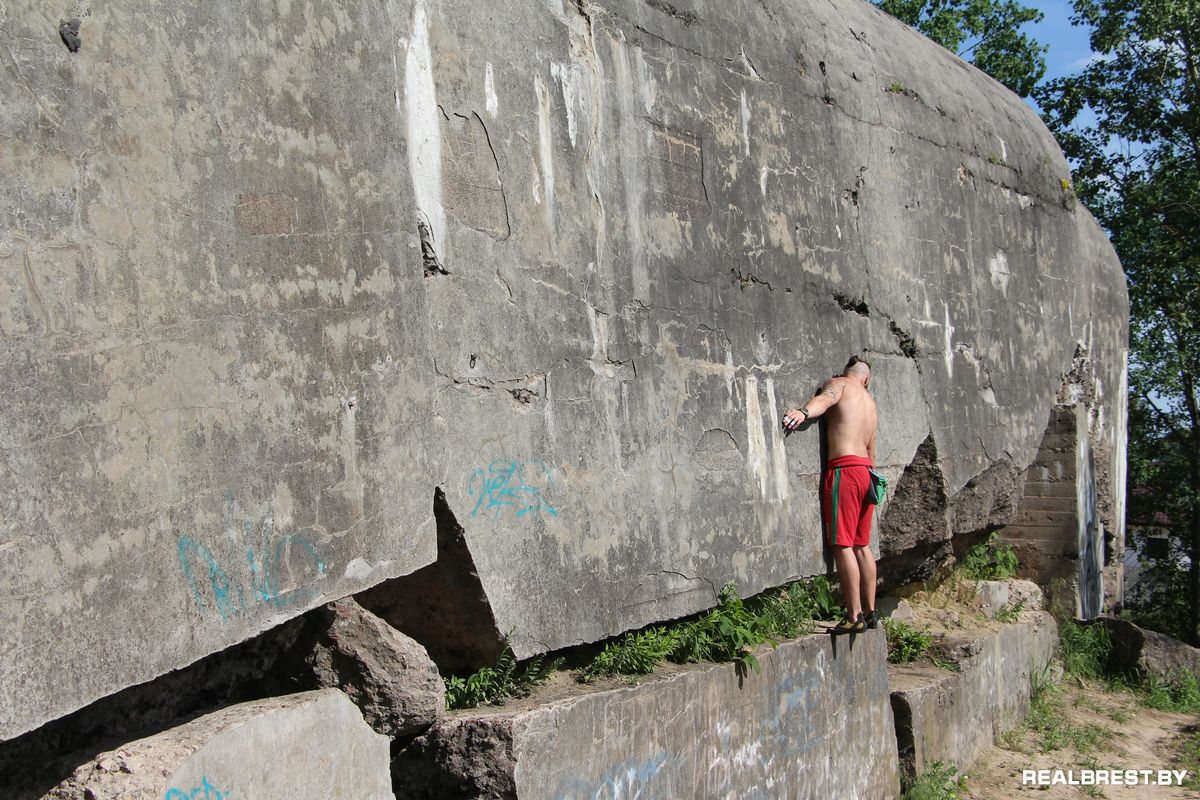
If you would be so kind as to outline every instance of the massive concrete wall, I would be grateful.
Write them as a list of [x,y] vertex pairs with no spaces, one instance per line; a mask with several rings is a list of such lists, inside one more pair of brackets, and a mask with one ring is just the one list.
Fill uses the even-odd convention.
[[[1118,454],[1127,305],[1118,263],[1092,218],[1063,191],[1068,168],[1049,134],[1016,96],[864,2],[518,1],[498,11],[466,0],[73,6],[18,0],[0,6],[5,62],[0,72],[0,356],[9,379],[0,388],[0,586],[0,739],[214,651],[315,605],[434,561],[433,487],[458,520],[498,631],[512,630],[519,656],[600,637],[709,606],[720,583],[735,578],[746,593],[823,569],[817,515],[818,431],[782,436],[776,420],[855,352],[872,356],[881,411],[880,461],[901,486],[913,461],[942,491],[935,527],[905,547],[1003,522],[1081,342],[1087,346],[1090,397]],[[883,520],[925,519],[920,492],[908,491]],[[80,20],[77,52],[57,32],[72,16]]]

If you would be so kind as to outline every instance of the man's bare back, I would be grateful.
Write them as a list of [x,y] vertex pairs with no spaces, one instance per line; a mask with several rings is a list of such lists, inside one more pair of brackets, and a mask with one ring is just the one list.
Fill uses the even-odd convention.
[[827,412],[826,438],[829,458],[849,455],[866,456],[875,464],[875,448],[878,425],[878,414],[876,404],[868,389],[857,380],[838,376],[826,382],[822,388],[820,394],[829,397],[834,403]]
[[802,408],[789,410],[784,418],[783,426],[791,431],[807,420],[823,415],[827,416],[826,436],[829,459],[850,455],[868,457],[875,464],[875,449],[878,424],[877,406],[869,391],[870,371],[866,363],[851,363],[842,376],[835,376],[824,384],[819,392]]

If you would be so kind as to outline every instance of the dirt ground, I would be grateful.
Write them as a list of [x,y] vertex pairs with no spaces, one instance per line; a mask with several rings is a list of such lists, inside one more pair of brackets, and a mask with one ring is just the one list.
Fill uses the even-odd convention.
[[1006,800],[1013,797],[1045,798],[1049,800],[1075,800],[1086,797],[1175,799],[1180,798],[1200,798],[1200,791],[1167,786],[1115,786],[1085,787],[1057,785],[1046,787],[1022,785],[1022,771],[1028,769],[1151,769],[1181,768],[1176,761],[1177,743],[1185,729],[1198,721],[1190,715],[1153,710],[1139,704],[1131,694],[1110,692],[1091,684],[1085,689],[1070,685],[1069,681],[1059,686],[1052,702],[1055,710],[1069,726],[1096,742],[1082,753],[1069,743],[1049,752],[1042,753],[1044,737],[1026,729],[1007,735],[969,770],[968,790],[964,796],[976,800]]

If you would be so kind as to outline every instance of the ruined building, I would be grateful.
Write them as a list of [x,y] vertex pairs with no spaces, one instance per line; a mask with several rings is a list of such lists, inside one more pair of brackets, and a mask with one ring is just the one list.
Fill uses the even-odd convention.
[[[89,755],[154,730],[176,736],[190,716],[251,698],[298,718],[314,702],[332,727],[359,712],[334,697],[294,701],[267,689],[277,662],[333,600],[354,595],[389,626],[419,641],[444,670],[494,660],[507,633],[521,659],[705,610],[728,580],[745,596],[826,570],[819,527],[817,429],[784,436],[778,420],[856,353],[871,358],[881,417],[879,459],[894,488],[879,517],[880,573],[891,586],[926,578],[957,549],[1001,529],[1056,600],[1090,616],[1119,594],[1123,532],[1127,299],[1121,269],[1105,236],[1072,194],[1068,164],[1035,113],[996,82],[861,0],[532,0],[494,5],[452,0],[299,0],[95,4],[10,0],[0,6],[0,359],[0,643],[0,766],[7,781],[45,766],[44,792]],[[569,769],[577,782],[559,794],[592,796],[592,766],[561,753],[538,766]],[[299,723],[276,728],[308,748],[317,734]],[[628,766],[631,787],[648,775],[653,759]],[[661,721],[679,709],[657,697]]]

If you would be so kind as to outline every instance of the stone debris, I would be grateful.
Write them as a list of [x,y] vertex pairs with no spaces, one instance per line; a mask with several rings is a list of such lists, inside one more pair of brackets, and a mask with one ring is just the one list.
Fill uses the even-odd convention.
[[439,717],[445,706],[445,686],[436,666],[421,645],[363,608],[353,598],[344,598],[314,611],[307,616],[304,629],[281,669],[300,669],[301,681],[315,684],[315,688],[336,688],[346,694],[357,706],[372,729],[393,739],[411,736],[424,731]]
[[1097,618],[1092,624],[1099,624],[1105,627],[1112,643],[1107,670],[1114,674],[1136,675],[1140,679],[1176,680],[1185,672],[1200,680],[1200,650],[1164,634],[1142,628],[1128,620],[1105,615]]

